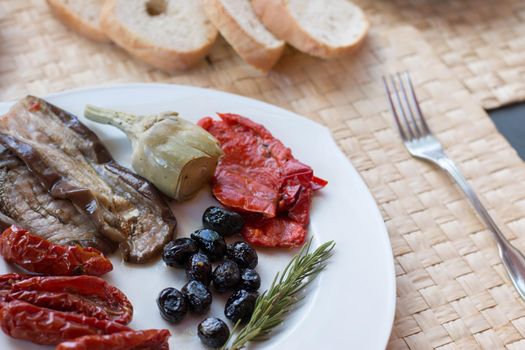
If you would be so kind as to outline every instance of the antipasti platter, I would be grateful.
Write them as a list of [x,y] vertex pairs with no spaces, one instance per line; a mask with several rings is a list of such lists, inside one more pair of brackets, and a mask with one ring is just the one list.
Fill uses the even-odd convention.
[[[293,306],[261,341],[241,343],[254,349],[302,348],[315,349],[344,344],[346,348],[383,349],[388,341],[395,309],[395,278],[390,242],[381,216],[373,199],[361,178],[334,142],[328,129],[307,119],[269,104],[222,92],[176,85],[134,84],[74,90],[42,98],[58,108],[56,114],[61,119],[60,108],[77,117],[63,122],[71,129],[82,130],[76,123],[82,123],[99,138],[102,146],[73,156],[81,163],[92,164],[83,169],[79,166],[77,178],[85,177],[82,183],[92,183],[90,168],[110,179],[108,192],[123,196],[122,215],[136,215],[133,230],[155,232],[153,236],[123,244],[115,252],[107,254],[114,268],[102,277],[108,284],[118,288],[132,306],[132,312],[120,312],[118,319],[134,330],[169,330],[169,346],[175,349],[200,349],[207,345],[200,322],[209,317],[222,319],[232,335],[230,342],[235,342],[235,334],[242,334],[242,322],[251,325],[261,308],[261,296],[268,296],[275,287],[274,278],[278,272],[293,270],[299,263],[286,270],[286,266],[300,254],[306,254],[303,244],[309,245],[310,256],[333,241],[330,252],[304,281],[305,286],[292,299]],[[221,260],[226,254],[226,245],[216,258],[203,242],[210,234],[202,213],[215,206],[221,214],[225,203],[242,214],[244,238],[255,248],[258,262],[247,267],[255,268],[260,284],[255,314],[240,318],[224,312],[239,287],[218,279],[215,271],[227,268]],[[171,301],[189,280],[184,268],[176,268],[179,258],[167,257],[175,239],[187,238],[210,258],[213,266],[212,303],[201,310],[190,301],[183,318],[170,312],[161,295],[166,292]],[[159,155],[150,153],[151,144],[174,136],[169,130],[177,130],[188,141],[178,146],[179,150],[198,139],[206,144],[206,157],[220,159],[216,171],[214,162],[204,158],[194,170],[181,167],[167,177],[156,177],[147,161]],[[260,172],[244,173],[240,166],[255,159],[287,157],[288,170],[295,175],[287,179],[277,203],[265,196],[272,181],[260,178]],[[86,208],[87,221],[94,222],[97,230],[106,230],[106,237],[113,238],[111,228],[98,223],[93,217],[98,211],[66,180],[49,192],[52,196],[66,198],[77,207]],[[168,126],[148,142],[145,136],[157,122],[166,116],[165,112],[174,112],[189,123],[183,127],[172,129]],[[247,138],[230,140],[226,137],[240,131],[251,131],[265,141],[256,145],[270,151],[244,157],[241,165],[239,159],[253,141]],[[0,348],[21,349],[52,349],[48,347],[0,334]],[[19,144],[16,132],[14,137],[3,135],[2,142],[25,163],[31,156],[26,144]],[[1,243],[0,248],[9,263],[0,258],[0,274],[26,273],[20,260],[7,258]],[[124,185],[112,182],[114,173],[121,180],[132,168],[154,183],[160,191],[144,180],[130,180]],[[107,167],[109,174],[97,169],[100,159],[105,157],[104,146],[119,165]],[[133,187],[149,202],[145,205],[124,189],[127,185]],[[227,235],[224,239],[229,249],[243,239],[240,235]],[[207,171],[213,180],[201,184],[191,181]],[[118,110],[120,122],[109,122],[103,115]],[[283,232],[278,243],[266,239],[272,230]],[[87,240],[103,250],[105,243],[96,235]],[[268,219],[272,211],[279,211],[282,206],[279,224]],[[169,181],[179,175],[187,191]],[[29,297],[19,298],[8,307],[25,305]],[[5,114],[15,103],[0,104],[0,114]],[[204,128],[220,141],[212,151],[214,139],[206,137]],[[260,208],[264,215],[255,216],[245,208]],[[101,212],[100,220],[111,226],[111,218]],[[132,115],[141,121],[140,128],[132,127]],[[17,288],[28,281],[7,281]],[[91,134],[81,130],[80,135],[88,142]],[[170,164],[178,164],[182,158],[167,159]],[[16,294],[9,290],[7,299],[17,299]],[[149,334],[153,337],[167,337],[167,333]],[[57,169],[68,162],[54,161]],[[30,165],[32,174],[37,172],[37,165]],[[142,116],[158,116],[147,122]],[[228,257],[243,267],[228,251]],[[10,325],[1,328],[18,327],[14,320]],[[161,192],[179,200],[168,200]],[[166,203],[167,213],[157,201]],[[127,336],[126,341],[131,342],[136,334]],[[28,110],[42,106],[29,104]],[[147,342],[135,347],[142,350]],[[137,206],[129,210],[128,202]]]

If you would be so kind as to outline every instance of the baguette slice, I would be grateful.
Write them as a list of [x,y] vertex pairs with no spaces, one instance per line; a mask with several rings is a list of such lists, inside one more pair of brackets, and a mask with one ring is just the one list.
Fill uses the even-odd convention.
[[99,42],[110,42],[110,39],[104,33],[100,27],[99,22],[100,13],[104,0],[47,0],[48,3],[54,14],[66,25],[73,30],[86,37]]
[[369,22],[360,8],[347,0],[253,0],[252,5],[256,13],[267,28],[279,38],[286,41],[299,50],[314,56],[325,58],[341,56],[354,51],[364,39],[369,27]]
[[134,56],[148,63],[169,73],[178,70],[187,69],[196,63],[209,52],[218,35],[217,30],[205,15],[201,2],[196,0],[106,0],[101,13],[101,25],[106,34],[117,44]]
[[234,49],[247,63],[265,72],[269,70],[279,59],[284,49],[285,45],[284,41],[277,39],[267,30],[254,13],[253,9],[248,0],[203,0],[204,8],[208,17]]

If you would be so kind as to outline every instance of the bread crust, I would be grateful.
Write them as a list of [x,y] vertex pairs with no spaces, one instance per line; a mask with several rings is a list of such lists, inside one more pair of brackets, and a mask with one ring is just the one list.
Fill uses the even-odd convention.
[[349,45],[343,46],[332,46],[319,41],[310,35],[296,20],[290,12],[285,0],[252,0],[252,5],[257,15],[267,28],[275,35],[279,38],[287,42],[298,50],[316,57],[329,58],[343,56],[351,53],[358,49],[366,37],[369,26],[368,20],[366,20],[365,28],[355,41]]
[[284,42],[275,47],[270,47],[260,42],[254,37],[244,30],[240,24],[224,6],[221,0],[203,0],[204,8],[207,15],[210,20],[217,28],[221,34],[245,62],[264,72],[269,71],[279,59],[283,51],[285,46]]
[[101,26],[106,34],[119,46],[124,49],[133,56],[147,63],[168,73],[172,73],[178,70],[186,70],[194,65],[209,52],[215,41],[218,34],[217,32],[211,36],[209,41],[199,48],[191,51],[181,51],[171,48],[162,47],[154,44],[138,36],[118,19],[115,13],[117,2],[116,0],[106,0],[101,12]]
[[111,42],[110,38],[105,34],[99,26],[95,26],[64,5],[63,1],[59,0],[47,0],[48,3],[52,11],[58,19],[68,27],[78,33],[92,40],[99,42]]

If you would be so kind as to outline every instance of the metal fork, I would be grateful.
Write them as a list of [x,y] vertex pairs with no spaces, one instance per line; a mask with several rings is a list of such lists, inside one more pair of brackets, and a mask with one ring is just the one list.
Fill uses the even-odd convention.
[[480,217],[494,236],[497,243],[500,256],[513,284],[521,297],[525,301],[525,257],[507,240],[477,196],[473,189],[462,175],[453,161],[444,153],[442,145],[432,134],[425,120],[420,108],[409,73],[405,72],[382,78],[394,118],[404,144],[412,156],[426,160],[438,166],[447,172],[456,182],[463,191]]

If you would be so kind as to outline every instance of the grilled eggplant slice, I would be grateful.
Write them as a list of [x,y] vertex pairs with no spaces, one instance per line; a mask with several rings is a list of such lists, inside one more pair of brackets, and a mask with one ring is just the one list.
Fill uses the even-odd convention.
[[0,143],[16,155],[26,166],[53,198],[70,201],[79,212],[87,217],[101,235],[119,243],[124,259],[131,262],[141,263],[158,254],[166,242],[172,239],[176,221],[168,206],[153,185],[146,180],[116,163],[96,135],[71,114],[39,98],[29,96],[19,102],[5,115],[0,118]]
[[87,220],[86,216],[77,210],[71,202],[63,199],[53,198],[34,175],[30,172],[26,165],[9,151],[4,149],[0,154],[0,205],[2,230],[13,224],[20,226],[29,231],[34,232],[46,239],[57,244],[89,246],[94,247],[106,253],[112,252],[117,248],[116,244],[98,233],[96,228],[91,221]]

